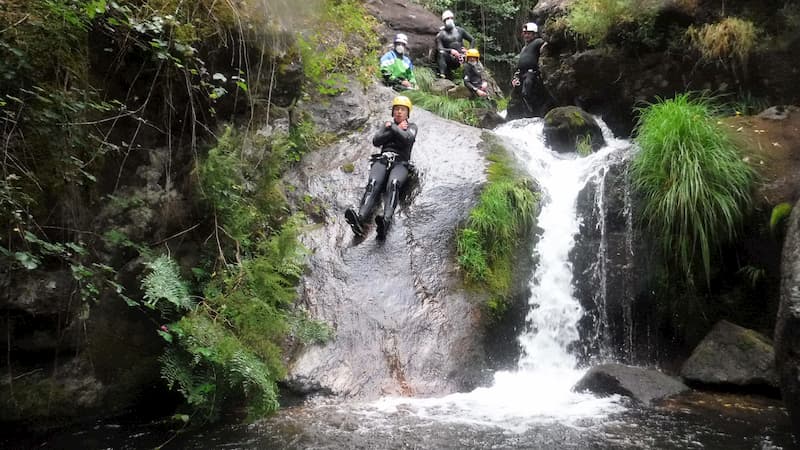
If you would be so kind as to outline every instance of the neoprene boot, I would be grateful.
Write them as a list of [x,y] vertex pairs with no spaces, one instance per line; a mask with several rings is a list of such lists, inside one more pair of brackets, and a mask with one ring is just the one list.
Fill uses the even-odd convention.
[[375,217],[377,238],[381,240],[385,239],[387,233],[391,225],[392,220],[391,218],[387,219],[380,215]]
[[364,232],[363,227],[361,223],[361,220],[357,212],[352,208],[348,208],[345,212],[345,220],[350,226],[354,234],[359,237],[364,237]]

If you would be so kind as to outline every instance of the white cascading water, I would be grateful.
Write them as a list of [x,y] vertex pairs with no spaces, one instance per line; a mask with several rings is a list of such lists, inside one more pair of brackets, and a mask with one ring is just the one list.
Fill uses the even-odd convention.
[[418,416],[446,422],[471,423],[501,427],[522,433],[533,423],[575,423],[584,419],[601,418],[623,409],[617,397],[598,398],[589,394],[572,392],[571,388],[586,371],[577,367],[576,359],[567,348],[579,338],[577,324],[584,311],[573,294],[573,275],[568,256],[580,227],[576,209],[578,194],[589,180],[602,174],[612,155],[630,146],[626,141],[615,139],[605,127],[604,133],[608,146],[586,157],[579,157],[575,154],[560,155],[545,147],[542,133],[543,123],[539,118],[511,122],[496,129],[494,133],[508,138],[514,144],[514,149],[542,190],[541,211],[536,222],[542,233],[534,251],[537,267],[530,283],[531,293],[526,329],[519,337],[522,353],[516,371],[495,372],[494,385],[469,392],[429,399],[385,398],[378,402],[379,409],[392,412],[402,405],[404,411],[413,410]]

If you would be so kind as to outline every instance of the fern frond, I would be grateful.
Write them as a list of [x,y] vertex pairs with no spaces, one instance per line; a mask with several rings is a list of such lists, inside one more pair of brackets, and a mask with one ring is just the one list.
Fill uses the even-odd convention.
[[178,265],[169,256],[161,255],[152,261],[145,264],[150,269],[150,273],[142,280],[141,285],[144,292],[145,304],[149,307],[154,309],[160,300],[166,300],[171,304],[182,310],[189,310],[194,306],[189,294],[187,286],[181,277]]

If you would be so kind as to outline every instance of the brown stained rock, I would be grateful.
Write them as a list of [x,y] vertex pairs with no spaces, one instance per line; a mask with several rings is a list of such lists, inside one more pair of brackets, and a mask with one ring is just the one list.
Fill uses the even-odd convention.
[[764,114],[757,116],[740,116],[723,119],[722,123],[730,129],[736,141],[740,143],[748,160],[761,177],[754,199],[757,204],[761,203],[770,208],[780,203],[787,202],[793,204],[800,196],[800,134],[800,108],[793,106],[775,107],[784,110],[786,114]]

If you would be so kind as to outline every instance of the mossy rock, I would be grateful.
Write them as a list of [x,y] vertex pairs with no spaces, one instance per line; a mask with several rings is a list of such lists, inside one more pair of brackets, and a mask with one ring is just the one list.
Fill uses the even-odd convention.
[[578,152],[581,147],[590,148],[595,151],[604,146],[605,142],[600,127],[594,118],[585,111],[575,106],[567,106],[551,109],[545,117],[544,133],[546,144],[559,153]]

